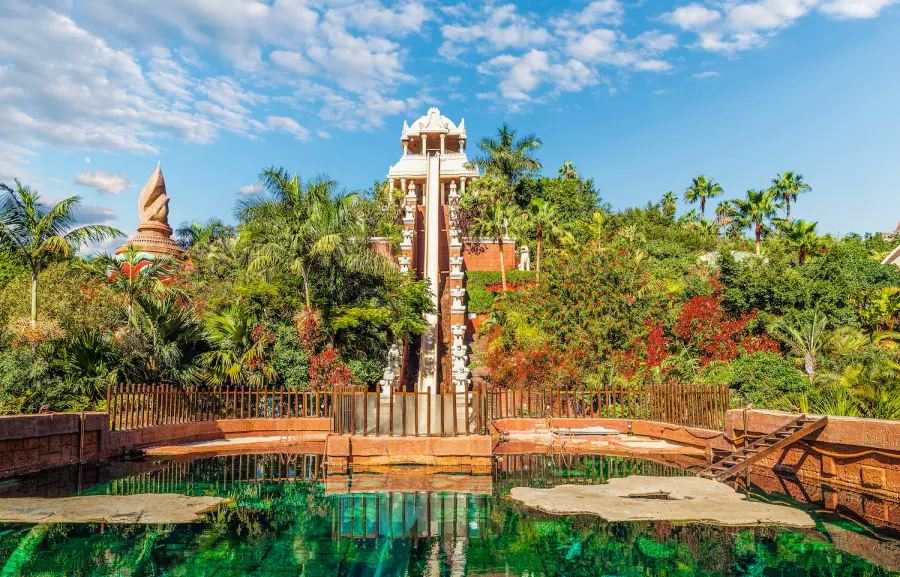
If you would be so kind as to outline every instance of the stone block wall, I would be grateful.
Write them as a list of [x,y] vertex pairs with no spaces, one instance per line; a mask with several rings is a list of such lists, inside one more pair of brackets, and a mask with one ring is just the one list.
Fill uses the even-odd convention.
[[168,444],[176,444],[239,437],[262,437],[287,435],[315,440],[324,438],[330,428],[330,418],[280,419],[239,419],[166,425],[119,431],[110,431],[108,413],[83,413],[83,435],[82,430],[82,413],[62,413],[42,415],[24,415],[0,417],[0,480],[48,469],[81,463],[96,463],[126,454],[137,449]]
[[[858,493],[897,499],[900,495],[900,421],[838,417],[829,417],[828,425],[820,431],[763,460],[758,467],[819,483],[824,483],[837,488]],[[747,412],[747,426],[745,432],[743,410],[729,410],[727,417],[727,431],[730,438],[739,439],[747,432],[749,440],[772,432],[796,418],[796,415],[777,411],[752,410]]]
[[0,417],[0,478],[6,478],[46,469],[79,463],[79,456],[84,463],[101,459],[104,435],[108,430],[108,415],[104,413],[66,413],[62,414],[8,416]]

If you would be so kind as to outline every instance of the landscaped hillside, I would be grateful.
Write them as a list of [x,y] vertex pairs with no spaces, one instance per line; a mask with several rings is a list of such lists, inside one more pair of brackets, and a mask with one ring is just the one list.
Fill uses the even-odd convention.
[[[541,141],[503,127],[497,137],[479,142],[483,155],[474,161],[483,171],[460,201],[461,225],[467,235],[500,238],[510,235],[531,247],[533,273],[474,273],[469,276],[469,309],[487,315],[479,336],[489,384],[514,388],[585,388],[653,382],[728,382],[741,404],[900,419],[900,268],[879,263],[892,246],[879,235],[820,236],[814,223],[801,219],[817,198],[798,173],[781,173],[755,191],[725,191],[709,176],[671,185],[685,192],[661,194],[658,203],[616,211],[603,204],[592,181],[583,179],[571,163],[544,177],[536,154]],[[0,211],[2,254],[0,301],[0,413],[102,408],[108,383],[164,383],[183,386],[282,386],[299,391],[351,384],[374,385],[382,372],[391,343],[408,341],[425,331],[424,315],[430,311],[429,286],[409,278],[370,250],[368,239],[375,235],[399,241],[403,193],[377,183],[362,195],[340,193],[335,181],[305,181],[278,168],[260,174],[268,195],[236,206],[234,227],[217,221],[186,225],[177,232],[186,256],[183,263],[164,259],[151,263],[131,250],[121,258],[73,256],[81,245],[116,233],[104,228],[73,229],[72,201],[51,211],[27,186],[7,186]],[[697,208],[678,212],[678,196]]]

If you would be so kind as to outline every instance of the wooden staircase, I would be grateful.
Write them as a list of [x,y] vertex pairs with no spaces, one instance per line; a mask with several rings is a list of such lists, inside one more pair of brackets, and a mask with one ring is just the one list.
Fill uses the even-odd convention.
[[811,418],[806,415],[802,415],[781,428],[766,435],[699,472],[698,476],[724,482],[769,455],[788,446],[812,433],[821,429],[826,425],[828,420],[827,416],[818,418]]

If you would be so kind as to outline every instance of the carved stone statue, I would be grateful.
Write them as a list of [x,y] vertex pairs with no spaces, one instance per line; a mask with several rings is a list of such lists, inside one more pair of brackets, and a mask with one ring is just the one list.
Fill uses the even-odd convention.
[[125,245],[117,248],[116,253],[120,254],[124,252],[128,245],[132,245],[140,251],[155,256],[176,256],[181,254],[181,250],[171,238],[172,230],[168,223],[169,205],[165,182],[161,170],[160,162],[140,193],[138,201],[138,210],[140,223],[137,228],[138,234]]
[[390,389],[399,373],[400,369],[400,350],[397,344],[392,344],[388,352],[387,365],[380,382],[382,387],[381,392],[385,394],[389,393]]
[[523,271],[531,271],[531,265],[530,250],[527,245],[523,245],[520,250],[520,259],[518,267],[518,270]]
[[401,273],[409,273],[409,267],[411,263],[411,257],[406,256],[402,256],[398,258],[398,262],[400,266]]

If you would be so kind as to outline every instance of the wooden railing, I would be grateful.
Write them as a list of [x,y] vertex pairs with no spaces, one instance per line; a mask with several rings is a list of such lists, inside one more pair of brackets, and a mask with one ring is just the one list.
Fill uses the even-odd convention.
[[729,407],[730,400],[728,385],[672,384],[668,385],[649,385],[583,390],[490,390],[487,409],[489,420],[513,418],[626,419],[656,421],[683,426],[720,430],[725,430],[725,414]]
[[153,426],[224,419],[329,417],[333,420],[333,432],[340,434],[386,436],[451,436],[486,433],[490,421],[508,418],[630,419],[655,421],[690,427],[725,430],[725,412],[730,404],[728,385],[691,385],[651,385],[583,390],[513,390],[480,388],[459,393],[395,392],[384,394],[356,389],[339,389],[332,392],[302,392],[282,390],[248,390],[241,388],[225,388],[213,390],[185,389],[173,386],[121,385],[107,389],[107,404],[112,431]]
[[368,436],[454,436],[472,434],[483,434],[487,431],[486,404],[489,394],[485,388],[457,393],[450,392],[433,394],[429,391],[419,392],[390,392],[386,394],[361,391],[336,391],[334,395],[334,424],[333,431],[337,434],[346,434]]
[[225,419],[331,417],[332,394],[328,393],[279,390],[262,391],[239,388],[222,388],[214,390],[202,390],[188,389],[167,385],[121,385],[107,389],[107,407],[110,417],[110,430],[122,430],[154,426]]

